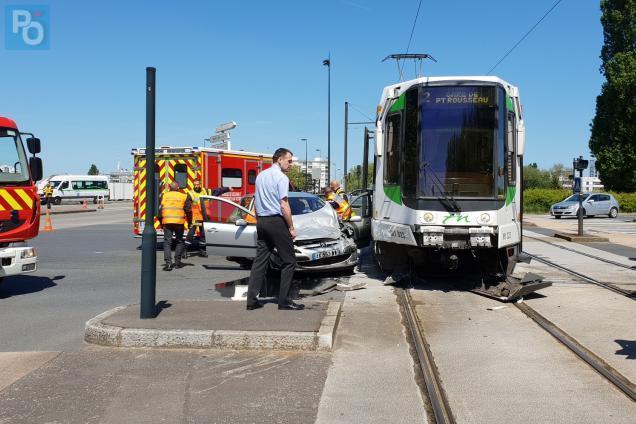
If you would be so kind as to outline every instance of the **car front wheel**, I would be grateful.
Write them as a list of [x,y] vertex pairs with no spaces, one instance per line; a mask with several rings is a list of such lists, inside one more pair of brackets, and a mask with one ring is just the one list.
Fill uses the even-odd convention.
[[616,218],[618,214],[618,209],[614,207],[610,209],[609,216],[611,218]]

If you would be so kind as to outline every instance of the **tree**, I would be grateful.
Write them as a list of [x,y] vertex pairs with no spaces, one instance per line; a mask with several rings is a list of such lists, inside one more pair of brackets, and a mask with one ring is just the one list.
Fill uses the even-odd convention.
[[550,173],[551,179],[551,188],[556,188],[554,189],[562,188],[562,182],[564,179],[568,179],[568,175],[570,174],[570,171],[566,169],[564,165],[560,163],[554,165],[550,168],[548,172]]
[[87,174],[90,175],[99,175],[99,171],[96,165],[92,163],[89,169]]
[[551,175],[549,171],[539,169],[536,164],[532,164],[524,166],[523,175],[523,189],[542,188],[552,188],[552,180]]
[[[350,192],[363,188],[362,169],[362,165],[358,165],[351,168],[349,172],[346,176],[347,180],[347,190]],[[369,189],[372,188],[373,178],[374,169],[373,164],[368,164],[368,171],[367,186]]]
[[291,183],[295,189],[300,190],[307,190],[306,186],[308,181],[310,181],[310,176],[305,172],[301,170],[300,166],[296,165],[292,165],[288,171],[287,175]]
[[636,101],[636,28],[636,0],[601,0],[601,21],[604,31],[604,43],[601,53],[602,64],[600,71],[606,78],[596,102],[596,114],[591,124],[591,136],[589,142],[590,149],[596,157],[596,166],[605,187],[612,190],[628,192],[636,191]]

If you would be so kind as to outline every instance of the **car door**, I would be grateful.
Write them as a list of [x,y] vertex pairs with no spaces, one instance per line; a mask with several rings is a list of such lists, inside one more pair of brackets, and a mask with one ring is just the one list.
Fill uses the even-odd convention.
[[252,258],[256,256],[256,227],[253,213],[247,209],[225,198],[210,196],[200,196],[204,221],[203,226],[206,242],[207,252],[214,255]]
[[609,214],[610,206],[610,197],[609,195],[601,194],[599,196],[598,209],[598,213],[601,214],[605,215]]
[[359,221],[356,220],[349,222],[355,229],[355,235],[356,241],[359,247],[367,246],[370,241],[371,233],[371,215],[372,217],[371,197],[369,193],[364,193],[352,199],[350,206],[353,212],[352,216],[358,216],[362,219]]
[[596,215],[601,213],[599,210],[600,199],[600,195],[594,194],[596,195],[592,195],[587,199],[587,203],[585,206],[587,216],[588,215]]

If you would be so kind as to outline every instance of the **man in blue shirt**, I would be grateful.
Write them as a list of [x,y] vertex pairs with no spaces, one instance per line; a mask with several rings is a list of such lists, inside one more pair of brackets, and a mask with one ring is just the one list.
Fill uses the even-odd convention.
[[270,256],[275,247],[282,263],[278,306],[278,310],[303,310],[304,305],[294,303],[290,297],[290,290],[296,263],[293,241],[296,235],[292,219],[291,210],[288,200],[289,180],[286,174],[292,163],[292,152],[284,148],[278,148],[273,156],[273,165],[259,174],[256,180],[255,203],[255,210],[257,217],[257,253],[251,269],[247,295],[247,310],[257,309],[263,306],[257,299],[259,293],[265,279],[270,260]]

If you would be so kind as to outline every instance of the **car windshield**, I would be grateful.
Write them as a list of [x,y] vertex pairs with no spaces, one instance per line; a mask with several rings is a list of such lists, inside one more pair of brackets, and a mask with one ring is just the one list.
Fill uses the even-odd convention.
[[30,176],[25,152],[18,132],[14,130],[0,128],[0,182],[24,182],[29,180]]
[[[579,199],[579,195],[577,194],[575,194],[571,196],[564,200],[564,202],[571,202],[576,201],[577,203]],[[589,196],[589,194],[582,194],[581,196],[581,200],[583,201],[587,199]]]
[[294,197],[296,196],[288,198],[292,214],[293,215],[301,215],[313,212],[319,210],[325,206],[325,202],[319,198],[314,196]]

